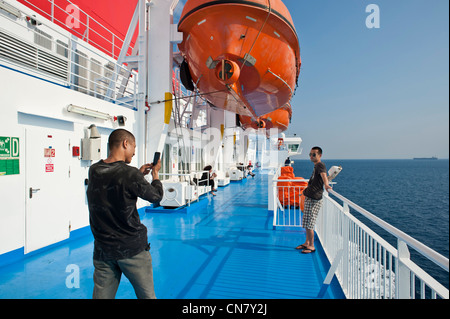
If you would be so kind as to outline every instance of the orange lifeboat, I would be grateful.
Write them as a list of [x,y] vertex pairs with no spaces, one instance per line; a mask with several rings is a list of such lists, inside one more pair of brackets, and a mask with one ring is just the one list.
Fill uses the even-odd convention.
[[257,118],[253,118],[248,116],[242,115],[239,116],[239,119],[244,130],[245,129],[252,128],[256,130],[260,128],[264,128],[268,130],[274,128],[278,129],[280,133],[284,131],[288,128],[292,114],[292,111],[290,103],[288,103],[280,108],[267,114]]
[[294,180],[303,180],[303,177],[295,177],[293,172],[293,168],[289,166],[281,167],[281,173],[277,180],[292,180],[289,182],[277,182],[278,194],[279,203],[285,207],[293,206],[294,207],[300,207],[301,210],[304,211],[304,203],[305,197],[303,194],[304,189],[308,186],[308,183],[303,181],[291,181]]
[[183,9],[178,26],[179,31],[184,33],[183,42],[178,45],[185,60],[184,70],[188,73],[188,86],[193,87],[192,82],[212,105],[239,114],[256,118],[274,111],[288,103],[294,92],[298,78],[301,64],[299,43],[290,13],[281,0],[225,0],[221,1],[201,0],[188,0]]

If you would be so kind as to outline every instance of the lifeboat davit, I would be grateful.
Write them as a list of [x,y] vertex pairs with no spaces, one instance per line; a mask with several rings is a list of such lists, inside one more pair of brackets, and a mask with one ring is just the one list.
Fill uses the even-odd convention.
[[239,118],[241,125],[244,130],[247,129],[252,128],[256,130],[263,128],[267,130],[274,128],[278,129],[279,133],[283,132],[288,128],[292,114],[292,111],[290,103],[288,103],[280,108],[267,114],[257,118],[253,118],[248,116],[240,115]]
[[[299,75],[301,62],[298,38],[289,12],[281,0],[225,0],[221,1],[201,0],[188,0],[183,9],[178,26],[179,31],[184,33],[183,42],[177,46],[184,57],[184,70],[189,73],[187,77],[191,80],[207,100],[213,105],[244,116],[259,117],[274,111],[289,102],[294,92]],[[187,83],[192,87],[192,83]]]

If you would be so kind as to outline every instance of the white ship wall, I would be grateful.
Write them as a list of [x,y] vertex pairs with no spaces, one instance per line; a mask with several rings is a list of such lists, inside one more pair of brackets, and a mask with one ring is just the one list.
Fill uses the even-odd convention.
[[[70,143],[65,150],[56,150],[55,160],[65,152],[64,156],[69,159],[69,163],[64,163],[68,168],[68,172],[61,178],[57,180],[58,187],[54,189],[54,199],[67,198],[67,202],[61,207],[56,207],[52,201],[48,202],[48,210],[52,210],[57,218],[63,211],[67,220],[62,224],[52,225],[52,220],[42,226],[44,231],[49,233],[62,231],[56,228],[67,227],[67,234],[72,231],[89,225],[89,216],[85,192],[86,191],[85,180],[88,176],[88,168],[94,161],[81,160],[78,156],[72,156],[72,146],[81,146],[81,139],[85,137],[88,125],[96,124],[101,135],[101,158],[107,158],[107,141],[109,133],[118,126],[111,121],[106,121],[67,112],[66,108],[68,104],[73,104],[113,115],[122,115],[128,118],[124,127],[132,132],[136,132],[136,118],[137,112],[90,96],[4,67],[0,67],[0,136],[20,137],[20,151],[19,155],[20,173],[16,175],[6,175],[0,176],[0,254],[12,251],[24,247],[26,252],[26,232],[27,207],[33,199],[29,199],[29,186],[27,182],[27,164],[36,161],[40,161],[44,171],[44,150],[35,154],[26,154],[26,131],[33,132],[40,129],[51,132],[53,141],[68,137]],[[137,166],[136,159],[130,164]],[[32,195],[38,197],[39,191]],[[39,188],[39,184],[33,187]]]

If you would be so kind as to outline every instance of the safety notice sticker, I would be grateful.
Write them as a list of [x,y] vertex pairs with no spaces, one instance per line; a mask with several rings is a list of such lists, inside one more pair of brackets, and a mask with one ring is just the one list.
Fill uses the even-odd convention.
[[48,172],[54,172],[54,164],[45,164],[45,171]]

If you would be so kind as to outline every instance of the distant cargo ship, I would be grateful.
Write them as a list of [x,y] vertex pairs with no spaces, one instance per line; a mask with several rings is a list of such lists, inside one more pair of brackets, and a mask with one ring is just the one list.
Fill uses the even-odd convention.
[[412,158],[415,160],[437,160],[438,158],[434,156],[433,157],[423,158]]

